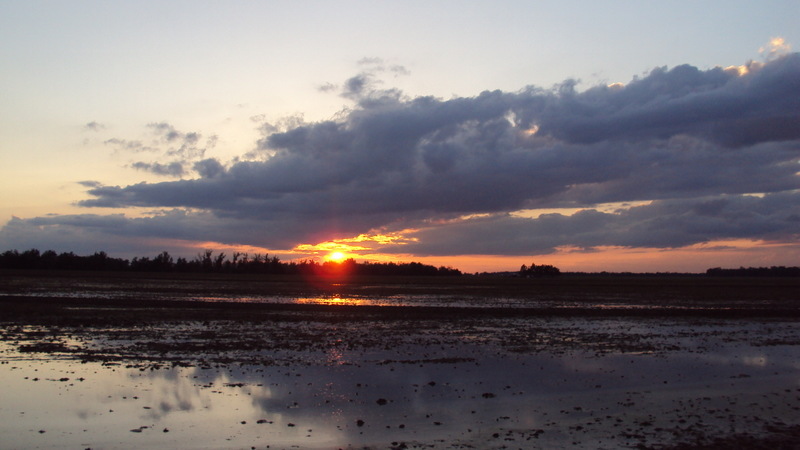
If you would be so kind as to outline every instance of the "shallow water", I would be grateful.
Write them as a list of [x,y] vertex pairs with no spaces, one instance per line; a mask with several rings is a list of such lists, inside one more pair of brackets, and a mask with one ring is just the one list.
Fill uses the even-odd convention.
[[408,344],[398,348],[371,347],[351,351],[335,345],[321,351],[298,350],[281,365],[219,364],[181,366],[87,362],[65,359],[56,354],[21,353],[13,342],[2,342],[0,349],[0,448],[267,448],[322,448],[423,446],[450,448],[468,444],[478,447],[609,448],[685,440],[694,436],[760,432],[768,425],[800,423],[800,345],[757,345],[747,335],[796,337],[798,325],[790,322],[761,323],[738,321],[712,326],[685,322],[579,321],[564,319],[550,322],[551,331],[575,327],[600,337],[607,328],[655,335],[663,349],[654,352],[590,351],[580,346],[511,353],[461,335],[460,345]]
[[[495,298],[483,296],[414,294],[369,296],[350,296],[332,295],[314,296],[218,294],[214,295],[179,294],[169,294],[140,292],[136,294],[136,298],[144,300],[177,300],[207,302],[241,303],[288,304],[351,305],[356,306],[419,306],[482,307],[516,307],[530,305],[530,300],[518,298]],[[67,291],[55,290],[51,291],[45,290],[12,293],[0,292],[0,297],[12,295],[16,296],[88,299],[106,299],[110,300],[131,298],[131,292],[127,290],[113,290]],[[538,302],[537,307],[550,307],[555,306],[554,302]]]
[[[352,295],[346,296],[335,294],[318,296],[268,295],[248,295],[228,294],[224,295],[168,294],[140,292],[134,297],[138,300],[160,300],[219,303],[290,304],[340,305],[355,306],[446,307],[471,308],[546,309],[568,309],[573,308],[611,310],[615,309],[670,310],[727,309],[729,306],[708,304],[702,305],[692,305],[639,303],[623,300],[613,303],[606,298],[584,299],[579,302],[572,300],[548,300],[519,297],[495,297],[483,295],[459,295],[405,294],[372,296],[366,295],[362,296]],[[131,299],[131,292],[126,290],[64,291],[44,291],[0,293],[0,298],[8,296],[37,298],[41,297],[87,299],[101,299],[110,301]]]
[[[593,283],[571,292],[571,284],[518,286],[508,290],[480,286],[354,285],[339,291],[340,286],[295,284],[190,280],[27,278],[7,277],[0,296],[69,297],[76,300],[48,302],[54,309],[43,312],[20,307],[17,318],[0,329],[0,448],[404,448],[617,448],[691,442],[747,433],[757,436],[784,426],[800,426],[800,325],[795,316],[723,314],[717,310],[744,305],[759,307],[774,296],[779,307],[794,307],[796,291],[786,287],[763,291],[752,290],[737,303],[734,288],[717,294],[717,284],[694,296],[695,283],[676,294],[666,290],[670,283],[595,290]],[[138,300],[400,306],[458,306],[475,308],[467,314],[409,314],[415,307],[386,314],[388,308],[184,308],[172,305],[162,310],[138,304]],[[557,315],[544,310],[531,314],[485,314],[487,308],[562,308]],[[650,314],[660,309],[715,309],[714,314]],[[605,309],[609,314],[564,314],[574,307]],[[646,314],[616,314],[616,308],[647,308]],[[109,301],[82,303],[83,298]]]
[[0,300],[24,297],[57,298],[116,302],[159,301],[185,301],[218,303],[307,304],[417,307],[416,306],[487,308],[552,309],[589,308],[607,310],[623,309],[678,310],[690,312],[697,309],[715,310],[742,308],[766,310],[777,309],[797,311],[798,280],[792,279],[719,279],[704,277],[657,276],[653,277],[595,277],[567,276],[557,279],[531,280],[503,277],[430,277],[426,278],[378,277],[343,279],[206,274],[39,273],[34,271],[13,271],[0,274]]

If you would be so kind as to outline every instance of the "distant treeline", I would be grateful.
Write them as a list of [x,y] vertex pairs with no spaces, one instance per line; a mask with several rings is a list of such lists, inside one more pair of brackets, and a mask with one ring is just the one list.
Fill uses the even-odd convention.
[[560,269],[552,265],[541,264],[539,265],[532,263],[529,267],[524,264],[521,267],[519,271],[519,276],[529,278],[551,277],[555,277],[561,275]]
[[741,267],[737,269],[711,268],[706,271],[706,275],[710,276],[729,277],[800,277],[800,267],[771,266],[773,267],[760,267],[756,268],[752,267],[747,268]]
[[71,252],[57,253],[51,250],[41,252],[35,248],[27,251],[8,250],[0,255],[0,269],[28,269],[51,270],[160,272],[207,273],[295,274],[310,275],[329,275],[345,273],[356,275],[456,276],[463,274],[457,269],[446,267],[437,267],[416,262],[406,263],[373,263],[369,262],[359,263],[352,259],[339,263],[331,262],[321,263],[311,260],[283,262],[276,256],[257,254],[251,256],[246,253],[234,252],[230,258],[223,252],[215,254],[210,250],[206,250],[192,259],[180,258],[174,259],[166,250],[153,258],[147,257],[135,257],[131,260],[110,257],[105,252],[101,251],[88,256],[80,256]]

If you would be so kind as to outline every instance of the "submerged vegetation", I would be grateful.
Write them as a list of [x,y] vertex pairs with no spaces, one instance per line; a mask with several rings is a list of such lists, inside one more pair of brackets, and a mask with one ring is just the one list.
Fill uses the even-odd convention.
[[234,252],[230,258],[223,252],[216,254],[211,250],[206,250],[190,260],[181,257],[174,259],[166,250],[155,257],[135,257],[131,260],[110,257],[106,252],[100,251],[88,256],[80,256],[70,252],[57,253],[52,250],[41,252],[35,248],[25,251],[9,250],[0,254],[0,269],[76,270],[81,271],[177,272],[182,273],[235,273],[268,274],[329,275],[345,274],[361,275],[458,276],[462,273],[457,269],[446,267],[437,267],[416,262],[404,263],[382,263],[366,262],[360,263],[350,259],[340,262],[327,261],[322,263],[312,260],[283,262],[276,256],[271,257],[267,254],[256,254],[251,256],[246,253]]

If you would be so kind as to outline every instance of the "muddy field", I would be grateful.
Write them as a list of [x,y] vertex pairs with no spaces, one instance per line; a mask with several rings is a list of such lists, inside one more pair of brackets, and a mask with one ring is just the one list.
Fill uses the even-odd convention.
[[0,380],[0,448],[659,448],[800,448],[800,285],[797,280],[674,278],[594,278],[539,280],[461,278],[448,280],[414,279],[329,280],[150,277],[5,273],[0,279]]
[[800,308],[800,278],[718,278],[698,276],[564,276],[556,278],[528,279],[505,277],[356,277],[307,279],[302,277],[210,274],[155,274],[83,272],[0,271],[0,296],[24,296],[119,300],[186,300],[210,302],[292,303],[299,299],[308,299],[313,303],[328,301],[361,305],[454,306],[486,307],[615,306],[741,308]]

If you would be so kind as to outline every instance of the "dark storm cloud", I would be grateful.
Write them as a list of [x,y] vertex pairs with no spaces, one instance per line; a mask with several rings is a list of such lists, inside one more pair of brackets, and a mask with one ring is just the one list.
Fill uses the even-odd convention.
[[[600,246],[671,248],[728,239],[761,239],[795,243],[800,237],[800,192],[784,192],[762,196],[721,196],[706,198],[655,201],[646,205],[609,212],[586,209],[572,215],[544,214],[536,218],[520,217],[502,213],[428,226],[408,235],[404,245],[379,249],[386,252],[410,253],[421,256],[434,255],[477,254],[529,255],[550,253],[560,246],[576,247],[587,250]],[[215,241],[228,245],[245,244],[277,248],[290,248],[296,244],[297,235],[312,236],[318,241],[337,237],[335,232],[327,235],[319,230],[331,230],[331,221],[291,221],[285,218],[263,219],[240,219],[203,212],[190,212],[176,209],[163,212],[152,217],[127,218],[123,215],[59,215],[29,219],[14,218],[0,233],[0,245],[10,248],[46,247],[60,249],[66,235],[70,243],[93,240],[104,249],[111,249],[120,240],[153,237],[201,241]]]
[[[367,203],[349,206],[354,210],[372,211],[376,202],[399,201],[405,208],[473,212],[519,207],[530,201],[542,203],[555,195],[575,201],[636,200],[656,195],[663,198],[739,192],[778,191],[800,187],[793,164],[799,153],[793,130],[779,126],[800,119],[800,58],[796,54],[771,63],[744,76],[720,69],[702,71],[684,66],[668,71],[660,69],[622,88],[594,88],[580,94],[565,88],[555,92],[530,89],[518,93],[486,92],[474,98],[437,99],[429,97],[401,99],[393,93],[365,97],[343,120],[304,124],[271,135],[260,144],[276,153],[269,161],[236,163],[218,182],[217,188],[230,191],[233,199],[246,195],[273,203],[276,195],[307,194],[310,202],[329,189],[336,189],[347,198]],[[774,127],[763,127],[735,147],[717,136],[717,130],[762,122],[768,118],[780,118]],[[203,189],[195,180],[158,185],[163,191]],[[127,187],[143,203],[162,206],[140,187]],[[539,126],[539,131],[529,137],[524,131]],[[418,196],[413,202],[400,197]]]
[[317,234],[323,239],[330,237],[319,233],[321,223],[315,222],[297,222],[294,229],[284,226],[275,226],[271,221],[225,217],[207,212],[172,209],[161,211],[149,217],[128,217],[123,214],[100,215],[96,214],[52,215],[27,219],[13,217],[0,231],[0,248],[11,249],[23,249],[34,248],[91,253],[100,249],[108,251],[115,250],[133,256],[143,256],[145,246],[154,252],[162,251],[167,244],[160,242],[151,242],[153,238],[193,242],[215,242],[225,245],[247,245],[277,248],[293,248],[297,233],[312,236]]
[[[50,227],[54,229],[63,228],[75,228],[114,235],[130,237],[144,237],[155,236],[166,238],[197,240],[208,240],[210,236],[214,234],[220,225],[231,226],[233,225],[206,213],[192,213],[181,210],[167,210],[151,217],[129,218],[121,214],[103,215],[87,214],[65,215],[42,217],[24,220],[16,219],[43,229]],[[242,230],[237,226],[237,232]]]
[[223,165],[216,159],[210,158],[199,161],[194,164],[193,169],[203,178],[212,178],[222,174],[225,170]]
[[760,239],[796,242],[800,237],[800,192],[787,192],[767,195],[762,198],[750,196],[727,196],[705,199],[654,201],[650,204],[623,210],[616,213],[587,209],[572,215],[544,214],[535,219],[501,214],[461,221],[445,227],[434,227],[423,229],[408,236],[419,240],[397,248],[388,250],[421,255],[485,254],[527,255],[551,253],[559,246],[566,245],[589,249],[600,246],[671,248],[726,239]]
[[652,71],[647,77],[634,81],[624,88],[597,87],[576,95],[571,89],[561,93],[560,101],[549,104],[546,113],[541,116],[541,130],[567,142],[592,143],[610,139],[665,138],[679,134],[699,136],[724,146],[739,146],[774,140],[800,139],[799,118],[800,98],[797,94],[800,90],[800,59],[796,54],[776,61],[763,68],[755,64],[750,65],[751,74],[739,77],[736,70],[717,68],[705,71],[686,65],[671,69],[661,68]]
[[[723,237],[751,237],[781,234],[766,221],[744,221],[747,212],[785,224],[791,220],[775,211],[760,215],[752,210],[779,199],[795,202],[795,197],[770,195],[757,201],[738,194],[790,192],[800,188],[798,165],[800,150],[800,55],[792,54],[764,64],[751,63],[746,72],[735,69],[660,68],[623,86],[598,86],[579,93],[571,81],[548,91],[533,87],[517,92],[486,91],[475,97],[444,99],[429,97],[408,98],[395,89],[381,89],[369,70],[345,82],[342,92],[356,103],[337,120],[307,123],[299,119],[262,127],[264,137],[257,143],[260,161],[239,161],[226,168],[216,160],[203,159],[200,134],[180,132],[166,122],[149,125],[159,144],[200,174],[201,178],[123,186],[88,186],[91,198],[78,203],[83,206],[199,209],[228,223],[260,224],[267,232],[258,236],[259,245],[277,246],[352,235],[379,228],[397,229],[477,213],[491,213],[490,218],[421,230],[414,252],[435,254],[527,252],[563,245],[617,245],[671,247]],[[522,208],[587,207],[600,203],[657,199],[664,200],[616,215],[589,210],[570,216],[547,216],[534,220],[503,215]],[[228,226],[219,228],[217,239],[250,243]],[[693,205],[679,214],[672,209]],[[365,65],[384,64],[370,59]],[[731,223],[731,211],[740,211]]]

